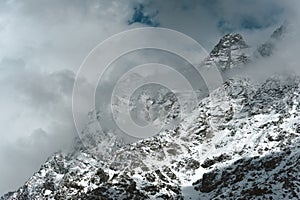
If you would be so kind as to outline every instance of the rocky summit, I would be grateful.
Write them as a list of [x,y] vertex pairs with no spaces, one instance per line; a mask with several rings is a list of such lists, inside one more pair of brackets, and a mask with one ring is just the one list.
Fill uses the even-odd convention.
[[228,34],[221,38],[219,42],[214,48],[204,62],[204,65],[209,66],[215,63],[217,67],[223,71],[229,69],[248,63],[250,60],[250,55],[248,54],[248,50],[249,46],[246,43],[241,35],[236,33],[231,33],[233,34]]
[[[165,130],[154,136],[131,144],[125,144],[122,140],[112,133],[99,133],[99,139],[95,142],[102,145],[93,145],[87,148],[78,139],[76,147],[71,153],[65,153],[59,152],[51,156],[31,178],[15,192],[11,192],[3,196],[0,200],[78,199],[87,200],[114,199],[118,200],[127,199],[229,199],[300,199],[300,78],[296,76],[273,76],[261,83],[255,83],[246,78],[234,78],[226,80],[223,85],[198,103],[195,109],[176,126]],[[204,62],[208,66],[210,62],[215,62],[223,70],[250,62],[250,58],[243,51],[248,48],[241,35],[237,34],[228,34],[222,38]],[[91,122],[84,131],[89,134],[93,131]]]

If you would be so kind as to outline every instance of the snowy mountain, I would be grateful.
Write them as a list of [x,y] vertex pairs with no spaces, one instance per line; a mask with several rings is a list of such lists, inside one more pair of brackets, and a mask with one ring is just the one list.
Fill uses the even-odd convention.
[[203,65],[208,67],[213,63],[222,71],[233,68],[237,66],[240,66],[249,62],[250,62],[249,47],[246,43],[241,35],[236,33],[232,33],[224,36],[214,48],[204,62]]
[[284,199],[298,199],[300,194],[299,188],[300,178],[298,173],[300,164],[299,143],[300,128],[298,123],[300,119],[299,113],[300,109],[300,78],[288,79],[271,78],[261,86],[255,86],[247,80],[230,80],[225,83],[223,88],[217,90],[199,104],[198,108],[187,118],[183,120],[177,128],[163,132],[154,137],[143,140],[133,144],[123,146],[108,158],[101,161],[95,155],[80,151],[67,155],[60,153],[53,155],[29,181],[15,193],[9,194],[2,199],[145,199],[150,198],[173,199],[216,199],[220,198],[237,199],[250,199],[254,196],[263,198]]
[[[174,128],[167,129],[152,137],[130,144],[126,144],[114,134],[97,132],[93,127],[97,119],[97,112],[91,114],[91,122],[84,131],[88,135],[100,135],[98,140],[87,148],[78,141],[75,150],[68,154],[59,152],[50,157],[32,177],[19,190],[4,195],[0,200],[25,199],[154,199],[300,199],[300,193],[300,126],[300,77],[275,76],[270,78],[261,84],[257,84],[246,78],[236,78],[227,80],[222,86],[198,103],[197,107]],[[243,51],[248,47],[239,34],[230,34],[223,37],[219,43],[204,62],[208,67],[210,62],[216,62],[220,68],[224,70],[250,62],[250,56]],[[171,106],[176,105],[172,95],[167,98],[167,91],[159,93],[166,95],[161,96],[159,103],[153,103],[153,99],[140,97],[145,93],[139,93],[135,96],[138,103],[150,103],[154,107],[167,104],[168,99],[173,99]]]

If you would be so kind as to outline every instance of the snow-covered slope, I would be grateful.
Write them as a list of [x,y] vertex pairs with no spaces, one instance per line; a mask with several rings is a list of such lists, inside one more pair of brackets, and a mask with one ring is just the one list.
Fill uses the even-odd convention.
[[154,137],[142,140],[136,143],[123,146],[108,158],[101,160],[95,155],[80,151],[66,155],[58,153],[51,157],[31,179],[15,193],[8,194],[4,199],[149,199],[225,199],[252,199],[256,198],[291,199],[300,199],[299,157],[300,113],[300,83],[299,78],[288,78],[271,78],[260,86],[255,86],[248,80],[230,80],[225,83],[223,88],[218,89],[200,103],[197,109],[187,118],[182,121],[179,126],[172,130],[167,130]]

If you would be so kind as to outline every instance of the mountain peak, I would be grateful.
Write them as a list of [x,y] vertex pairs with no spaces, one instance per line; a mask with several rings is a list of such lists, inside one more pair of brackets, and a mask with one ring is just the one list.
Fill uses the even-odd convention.
[[204,61],[207,66],[214,64],[223,71],[227,69],[233,68],[240,65],[247,63],[251,60],[250,59],[245,50],[245,49],[250,48],[249,47],[244,40],[241,34],[235,33],[230,33],[222,37],[218,43],[213,49],[210,53],[208,58]]
[[235,33],[229,33],[231,34],[227,34],[221,38],[219,42],[214,48],[211,52],[210,55],[214,55],[214,56],[218,55],[218,53],[222,50],[227,49],[231,49],[231,50],[247,48],[248,46],[244,40],[241,34]]

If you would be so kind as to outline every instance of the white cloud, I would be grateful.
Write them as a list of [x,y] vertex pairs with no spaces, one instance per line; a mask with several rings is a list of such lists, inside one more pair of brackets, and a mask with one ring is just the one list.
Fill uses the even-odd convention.
[[13,1],[1,1],[0,12],[0,90],[1,94],[0,107],[1,111],[0,118],[1,131],[0,152],[0,194],[17,188],[38,169],[40,165],[51,153],[72,144],[72,138],[76,135],[71,110],[71,94],[76,71],[84,58],[95,45],[114,34],[129,28],[127,22],[133,13],[133,1],[100,1],[96,0],[82,1],[77,0],[71,1],[66,0],[40,1],[31,0],[27,1],[11,0]]

